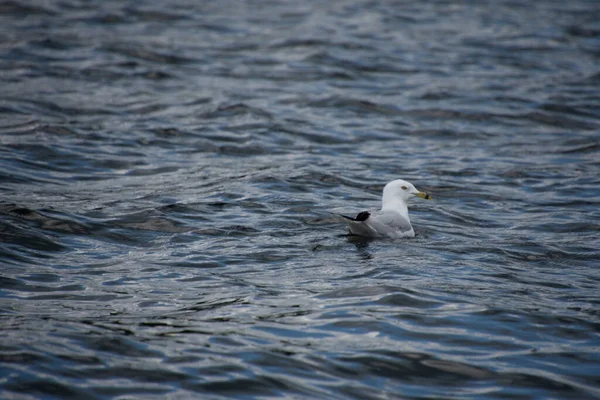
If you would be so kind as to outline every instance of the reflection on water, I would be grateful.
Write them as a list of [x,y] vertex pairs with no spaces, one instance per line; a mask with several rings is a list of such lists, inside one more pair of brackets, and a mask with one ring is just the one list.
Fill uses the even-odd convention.
[[[600,398],[598,386],[600,215],[600,93],[598,5],[591,1],[463,4],[440,1],[426,3],[350,2],[163,2],[0,2],[0,257],[3,266],[0,281],[2,398],[227,397],[363,398]],[[383,184],[400,177],[433,194],[434,201],[409,205],[416,238],[395,241],[356,238],[329,212],[336,210],[352,213],[378,205]]]
[[[347,235],[347,241],[353,244],[356,248],[356,252],[362,259],[368,260],[373,258],[369,251],[369,244],[376,240],[372,238],[363,237],[352,235]],[[396,241],[399,242],[401,241]]]

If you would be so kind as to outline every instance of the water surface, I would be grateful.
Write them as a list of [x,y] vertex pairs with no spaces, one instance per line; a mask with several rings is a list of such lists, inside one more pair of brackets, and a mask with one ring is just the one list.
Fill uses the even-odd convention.
[[[324,399],[451,398],[600,398],[600,37],[600,7],[596,1],[482,2],[254,1],[74,2],[0,1],[0,372],[2,398],[320,398]],[[432,194],[434,201],[413,200],[410,213],[417,237],[399,241],[352,238],[330,210],[343,210],[350,214],[378,206],[384,183],[401,177]]]

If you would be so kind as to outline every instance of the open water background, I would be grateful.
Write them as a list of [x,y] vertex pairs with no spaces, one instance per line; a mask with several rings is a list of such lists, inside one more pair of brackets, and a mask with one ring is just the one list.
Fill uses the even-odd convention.
[[[402,398],[600,398],[600,3],[596,1],[266,1],[1,1],[0,6],[0,392],[1,398],[174,398],[262,398],[379,399]],[[383,184],[401,177],[432,194],[433,201],[414,200],[410,211],[417,238],[398,241],[354,239],[328,211],[345,210],[350,214],[379,205]]]

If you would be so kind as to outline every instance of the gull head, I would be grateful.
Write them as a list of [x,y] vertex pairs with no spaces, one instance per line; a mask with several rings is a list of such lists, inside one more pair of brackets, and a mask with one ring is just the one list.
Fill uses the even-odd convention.
[[385,186],[383,192],[383,198],[384,204],[388,198],[390,201],[394,201],[401,200],[404,204],[410,199],[414,197],[420,197],[428,200],[431,198],[429,194],[418,190],[411,183],[401,179],[400,179],[389,182]]

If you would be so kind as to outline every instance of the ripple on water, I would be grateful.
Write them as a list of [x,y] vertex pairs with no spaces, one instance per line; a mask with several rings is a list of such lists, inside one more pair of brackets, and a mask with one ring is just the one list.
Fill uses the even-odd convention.
[[[0,93],[0,279],[1,367],[7,378],[0,383],[0,396],[102,398],[110,397],[491,398],[599,398],[598,228],[600,219],[598,31],[594,4],[581,0],[561,4],[496,2],[465,5],[441,2],[400,4],[257,2],[250,5],[213,2],[126,5],[110,0],[96,3],[23,4],[13,1],[1,2]],[[418,236],[400,242],[351,237],[330,211],[353,213],[380,206],[382,185],[400,177],[433,194],[432,202],[412,201],[409,216]]]

